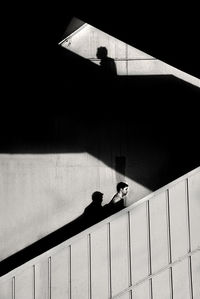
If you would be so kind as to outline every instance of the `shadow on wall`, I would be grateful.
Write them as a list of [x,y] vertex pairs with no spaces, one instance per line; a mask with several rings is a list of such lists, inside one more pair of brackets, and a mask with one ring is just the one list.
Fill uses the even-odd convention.
[[[105,78],[99,67],[91,62],[56,46],[54,56],[50,57],[49,49],[46,50],[49,64],[40,74],[40,67],[37,71],[38,77],[30,71],[15,77],[14,85],[10,82],[9,87],[10,97],[1,104],[1,108],[4,112],[0,120],[0,152],[13,154],[40,153],[66,153],[87,152],[122,174],[134,181],[153,191],[178,177],[199,166],[200,159],[199,155],[200,147],[197,136],[199,135],[199,110],[197,106],[200,94],[199,89],[171,76],[112,76]],[[86,210],[80,217],[39,241],[1,262],[1,272],[9,271],[28,260],[78,233],[82,230],[95,223],[90,217],[85,218]]]
[[56,246],[68,239],[72,237],[113,214],[117,212],[123,208],[121,204],[119,205],[107,204],[102,207],[103,198],[103,194],[99,191],[95,191],[92,195],[92,202],[87,206],[82,214],[74,220],[57,230],[25,248],[12,255],[5,259],[0,262],[0,276],[4,275],[15,268],[34,258],[39,255]]
[[[199,166],[199,159],[200,146],[198,142],[198,104],[200,89],[172,76],[109,76],[105,77],[99,66],[59,46],[55,46],[52,50],[46,49],[48,65],[40,75],[40,68],[37,69],[38,76],[32,75],[31,71],[22,74],[9,89],[12,94],[8,101],[4,101],[1,108],[4,113],[0,120],[0,152],[13,154],[40,153],[54,153],[87,152],[117,171],[153,191],[185,173]],[[126,166],[116,169],[115,164],[117,157],[124,157]],[[15,90],[18,80],[21,82]],[[187,99],[183,104],[182,98]]]
[[106,47],[102,47],[102,46],[97,48],[97,52],[96,55],[99,60],[100,58],[100,65],[101,69],[107,77],[108,76],[116,76],[117,74],[117,70],[115,62],[113,58],[108,57],[108,51]]

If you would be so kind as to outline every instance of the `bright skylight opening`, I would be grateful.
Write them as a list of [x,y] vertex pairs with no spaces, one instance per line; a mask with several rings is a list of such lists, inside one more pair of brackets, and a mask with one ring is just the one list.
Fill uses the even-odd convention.
[[59,44],[63,47],[89,60],[98,65],[100,64],[100,60],[96,56],[98,46],[99,47],[106,47],[108,53],[108,57],[113,58],[115,62],[117,70],[117,75],[167,75],[171,74],[196,86],[200,87],[200,81],[199,79],[177,69],[161,61],[138,49],[133,47],[98,29],[74,17],[66,30],[66,36]]

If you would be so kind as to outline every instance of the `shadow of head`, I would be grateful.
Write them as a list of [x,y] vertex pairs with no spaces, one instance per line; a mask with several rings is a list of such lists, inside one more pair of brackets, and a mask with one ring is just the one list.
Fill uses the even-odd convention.
[[110,75],[117,75],[117,70],[114,58],[108,57],[108,51],[106,47],[102,46],[97,48],[97,52],[96,55],[99,60],[100,58],[100,66],[103,71],[104,71],[104,76],[105,74]]
[[95,191],[92,195],[92,199],[93,203],[97,205],[101,205],[101,204],[103,200],[103,193],[99,192],[100,191]]
[[98,46],[96,55],[98,59],[103,59],[107,57],[108,52],[106,47],[100,46],[102,47],[99,47]]

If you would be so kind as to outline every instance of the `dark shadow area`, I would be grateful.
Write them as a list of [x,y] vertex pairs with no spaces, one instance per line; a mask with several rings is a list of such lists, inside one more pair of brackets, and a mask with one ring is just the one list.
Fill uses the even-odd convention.
[[[72,15],[66,15],[66,10],[70,11],[69,7],[58,6],[32,7],[28,10],[17,3],[17,9],[10,8],[6,25],[7,33],[3,36],[2,75],[0,133],[0,153],[17,154],[35,154],[87,152],[128,177],[153,191],[200,165],[199,122],[199,104],[200,89],[172,76],[129,76],[105,77],[99,67],[89,61],[63,49],[57,45],[71,19],[74,15],[121,40],[188,73],[198,76],[199,72],[197,61],[199,50],[196,43],[198,35],[194,25],[195,17],[189,24],[183,16],[181,20],[175,15],[167,20],[163,15],[163,8],[160,14],[153,13],[154,10],[143,10],[143,17],[128,11],[122,17],[121,8],[113,13],[98,6],[98,12],[85,13],[78,8],[72,10]],[[3,261],[0,266],[1,271],[10,270],[87,228],[91,224],[86,221],[83,215],[63,227]],[[137,26],[142,22],[144,26]]]
[[117,166],[116,170],[153,191],[178,177],[199,166],[200,156],[199,158],[200,146],[198,142],[199,127],[198,104],[200,93],[200,89],[173,76],[169,75],[135,76],[115,76],[105,77],[99,66],[57,45],[46,49],[45,56],[49,58],[48,67],[39,66],[34,78],[23,75],[22,79],[23,84],[10,88],[11,98],[2,102],[2,107],[3,114],[0,120],[0,131],[1,135],[0,148],[1,153],[21,154],[31,153],[35,154],[87,152],[112,168],[116,169],[116,157],[124,157],[126,163]]
[[[26,11],[20,18],[18,17],[16,22],[13,17],[13,24],[17,24],[21,21],[24,25],[28,23],[23,20],[25,16],[29,17],[28,26],[25,27],[30,29],[30,21],[43,31],[38,31],[38,35],[51,42],[57,42],[61,41],[65,33],[66,29],[73,17],[76,17],[85,22],[130,45],[179,69],[196,77],[200,78],[200,70],[197,62],[200,50],[200,47],[198,42],[199,28],[198,6],[193,3],[182,4],[165,3],[164,7],[160,4],[152,5],[152,2],[146,3],[134,2],[132,8],[128,0],[122,3],[127,12],[123,15],[121,6],[116,7],[114,2],[102,1],[99,7],[91,9],[90,5],[77,3],[48,4],[42,7],[42,4],[28,11],[22,8],[21,11]],[[19,6],[15,11],[19,11],[18,16],[21,12]],[[115,8],[113,13],[113,5]]]
[[[61,39],[62,40],[64,40],[66,38],[75,31],[79,29],[79,28],[85,24],[86,23],[81,20],[74,17],[72,17],[70,21],[65,19],[66,20],[62,20],[66,22],[67,20],[67,27],[64,29],[66,29]],[[63,31],[59,32],[62,33],[62,32]]]
[[44,237],[38,241],[30,245],[5,259],[0,262],[0,276],[4,275],[15,268],[34,258],[39,255],[56,246],[68,239],[72,237],[113,214],[117,212],[123,208],[122,204],[107,204],[102,207],[103,197],[103,193],[96,191],[92,194],[92,202],[87,206],[82,214],[71,222],[67,224],[50,234]]

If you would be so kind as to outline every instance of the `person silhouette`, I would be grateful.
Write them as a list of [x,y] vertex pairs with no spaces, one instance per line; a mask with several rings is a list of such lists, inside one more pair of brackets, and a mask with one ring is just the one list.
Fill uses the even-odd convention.
[[96,57],[101,60],[100,62],[100,66],[104,73],[108,75],[117,75],[117,70],[116,65],[114,59],[107,56],[108,54],[107,48],[100,46],[102,47],[98,47],[97,50]]
[[128,184],[124,182],[119,182],[116,187],[117,191],[117,192],[113,197],[109,203],[104,206],[105,213],[104,211],[104,213],[106,217],[107,217],[119,211],[124,208],[125,208],[125,198],[128,193],[129,189],[128,191],[129,187]]
[[125,207],[125,197],[128,193],[129,190],[128,189],[129,187],[127,183],[123,182],[119,182],[116,187],[117,191],[117,192],[113,197],[111,201],[112,204],[117,205],[115,204],[120,205],[118,206],[122,208]]
[[103,209],[102,205],[103,199],[103,193],[102,193],[99,191],[95,191],[92,195],[92,203],[89,204],[85,209],[83,214],[85,219],[84,221],[87,226],[93,225],[94,224],[102,220],[103,218]]

